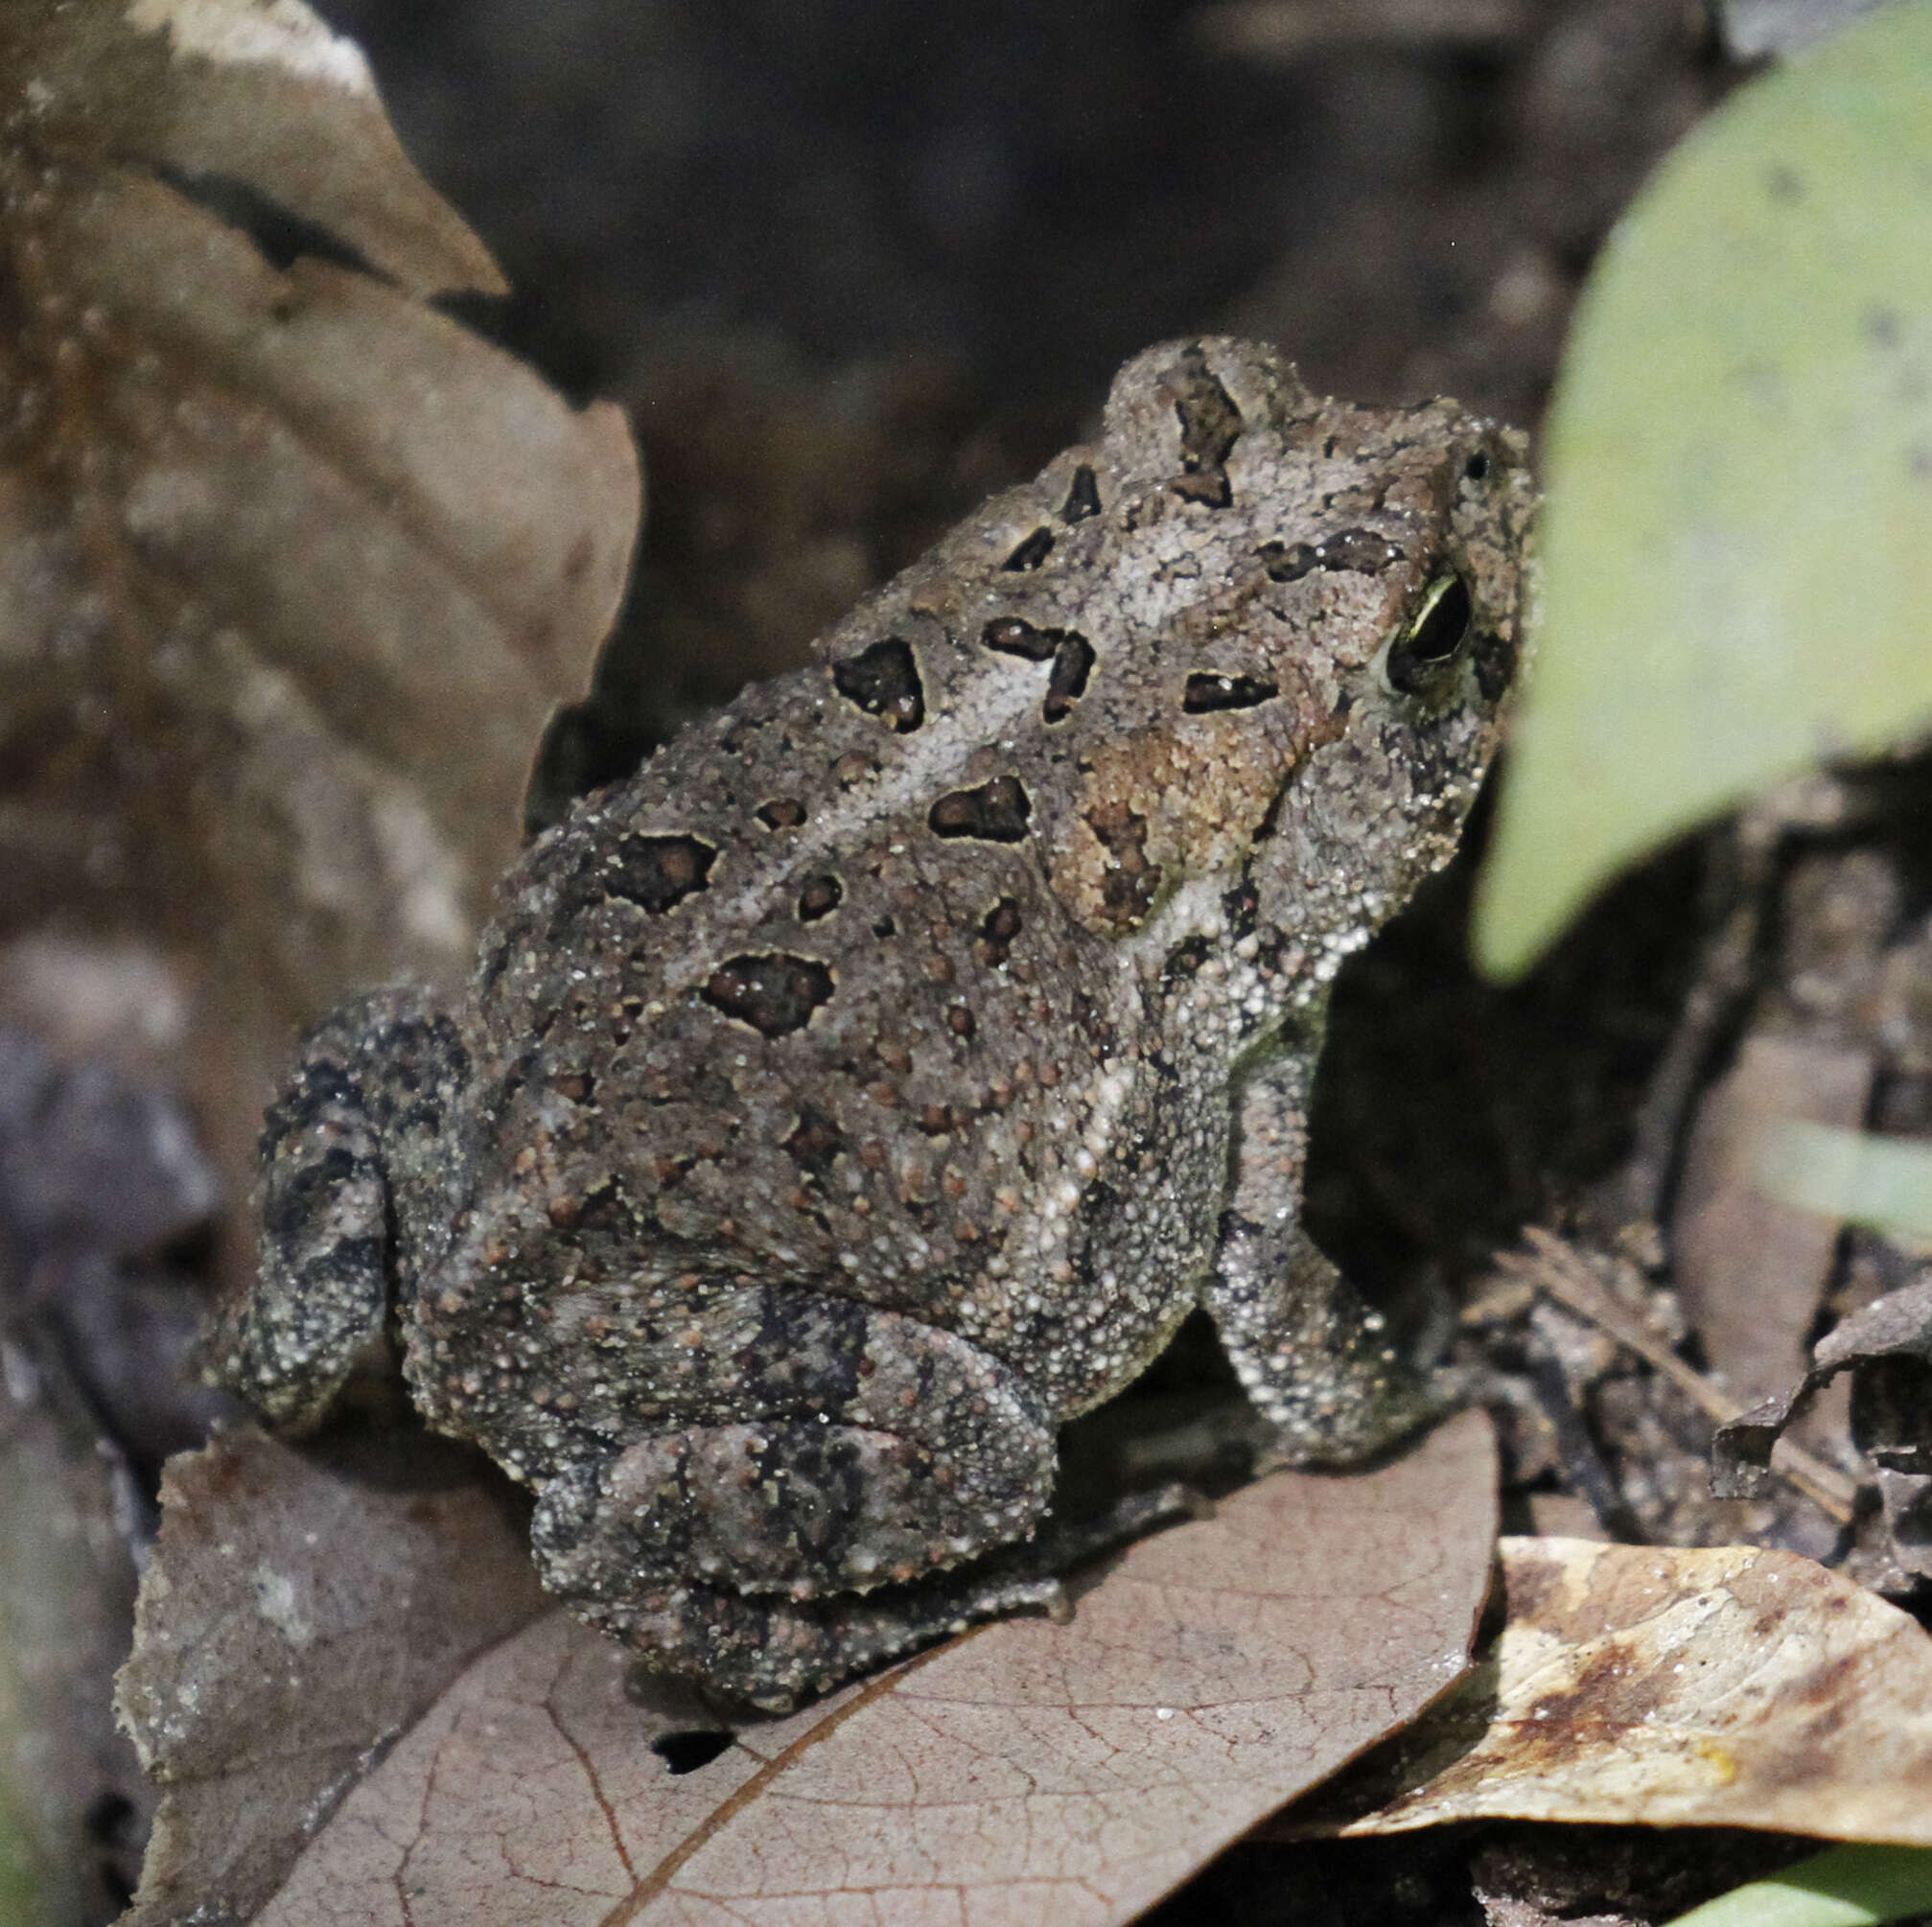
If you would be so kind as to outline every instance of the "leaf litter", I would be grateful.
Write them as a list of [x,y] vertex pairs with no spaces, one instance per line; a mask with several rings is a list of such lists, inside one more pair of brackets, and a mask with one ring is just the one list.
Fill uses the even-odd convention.
[[[0,801],[0,883],[30,925],[51,904],[197,943],[169,911],[218,911],[270,985],[266,1010],[228,1026],[223,1076],[249,1086],[248,1051],[288,1013],[327,1000],[346,978],[405,968],[435,974],[464,949],[495,838],[507,837],[532,715],[571,691],[614,601],[636,511],[608,419],[522,393],[539,441],[558,426],[556,477],[597,473],[594,541],[579,526],[511,558],[528,576],[503,593],[504,527],[522,511],[523,451],[508,464],[438,443],[441,406],[528,379],[415,297],[500,286],[483,250],[407,167],[357,54],[293,4],[143,0],[122,11],[26,4],[0,29],[0,66],[28,78],[6,129],[0,240],[12,262],[21,393],[54,399],[61,433],[34,421],[0,450],[0,546],[25,559],[12,577],[44,757],[9,760],[21,788]],[[1295,1691],[1264,1678],[1244,1701],[1192,1646],[1235,1633],[1194,1608],[1218,1557],[1200,1550],[1171,1573],[1148,1557],[1215,1527],[1187,1527],[1129,1555],[1087,1595],[1072,1635],[1032,1621],[991,1628],[791,1720],[725,1735],[703,1706],[628,1701],[623,1655],[536,1606],[515,1533],[487,1505],[454,1533],[502,1592],[414,1638],[434,1658],[405,1665],[383,1645],[380,1533],[339,1561],[372,1590],[341,1624],[312,1610],[318,1570],[270,1558],[248,1568],[251,1587],[176,1645],[166,1583],[130,1665],[127,1704],[171,1785],[141,1918],[173,1918],[201,1854],[227,1855],[220,1890],[231,1918],[827,1918],[932,1904],[992,1917],[1126,1918],[1276,1801],[1405,1718],[1400,1690],[1346,1656],[1376,1621],[1360,1602]],[[1646,1550],[1659,1613],[1741,1586],[1743,1570]],[[310,1551],[360,1541],[359,1500],[290,1500]],[[496,665],[470,681],[413,657],[468,623]],[[1256,1673],[1303,1654],[1256,1603]],[[974,1870],[969,1891],[946,1858],[958,1841],[1007,1862]],[[1291,1591],[1295,1637],[1320,1646],[1326,1617]],[[1233,1762],[1266,1753],[1273,1768],[1222,1802]],[[118,745],[75,725],[91,704],[128,724]],[[316,1730],[285,1695],[291,1681],[330,1701]],[[331,387],[338,375],[383,388],[372,409]],[[1239,1569],[1251,1583],[1273,1555],[1245,1547]],[[1377,1536],[1353,1489],[1347,1527]],[[397,1608],[405,1624],[423,1594],[412,1584]]]
[[514,847],[527,758],[551,708],[580,691],[622,591],[641,499],[635,453],[621,413],[608,403],[576,408],[523,365],[437,309],[431,298],[503,291],[488,252],[403,155],[358,53],[293,0],[143,0],[132,6],[18,0],[0,15],[0,379],[10,398],[0,453],[0,945],[58,930],[105,942],[134,937],[171,958],[195,1014],[179,1059],[237,1192],[247,1170],[256,1111],[295,1027],[356,984],[460,973],[489,888]]
[[1504,1538],[1501,1551],[1508,1612],[1495,1647],[1463,1689],[1365,1769],[1362,1784],[1332,1789],[1283,1823],[1294,1836],[1384,1834],[1475,1819],[1751,1828],[1863,1842],[1932,1846],[1932,1637],[1908,1614],[1814,1562],[1778,1548],[1618,1546],[1587,1540]]
[[138,1601],[134,1650],[118,1678],[117,1707],[162,1796],[142,1881],[126,1927],[158,1927],[200,1907],[249,1918],[340,1798],[477,1654],[525,1625],[545,1608],[525,1549],[521,1503],[474,1453],[415,1431],[354,1434],[300,1451],[248,1428],[170,1461],[162,1480],[162,1525]]
[[[471,1660],[386,1753],[339,1761],[328,1817],[291,1860],[284,1818],[283,1873],[244,1907],[211,1867],[175,1862],[167,1891],[176,1908],[222,1897],[233,1917],[270,1922],[462,1923],[955,1918],[1106,1922],[1129,1920],[1279,1805],[1413,1717],[1459,1679],[1489,1582],[1496,1486],[1493,1436],[1484,1418],[1466,1413],[1394,1464],[1354,1475],[1276,1474],[1234,1496],[1213,1517],[1134,1544],[1082,1593],[1071,1624],[1018,1618],[985,1627],[791,1717],[722,1730],[717,1713],[695,1697],[639,1680],[622,1650],[554,1611]],[[179,1719],[180,1681],[221,1678],[200,1627],[273,1645],[273,1626],[311,1611],[301,1590],[270,1610],[256,1596],[255,1510],[200,1475],[192,1535],[164,1549],[165,1583],[143,1605],[143,1647],[165,1637],[175,1697],[138,1653],[123,1693],[163,1774],[228,1787],[227,1824],[246,1824],[236,1797],[262,1761],[263,1706],[237,1720]],[[321,1520],[288,1512],[335,1549],[367,1538],[346,1496]],[[371,1620],[352,1679],[384,1671],[380,1628]],[[191,1586],[200,1601],[193,1627],[178,1625],[176,1596]],[[145,1888],[136,1924],[171,1917]],[[437,1589],[419,1582],[407,1594],[423,1608]]]

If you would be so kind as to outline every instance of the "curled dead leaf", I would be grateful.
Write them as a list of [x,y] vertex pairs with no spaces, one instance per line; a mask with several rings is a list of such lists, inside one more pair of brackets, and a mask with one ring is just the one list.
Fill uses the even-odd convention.
[[200,1032],[187,1052],[232,1175],[244,1169],[253,1113],[295,1025],[358,983],[460,972],[484,894],[514,845],[521,782],[547,711],[582,687],[623,585],[640,500],[635,452],[616,408],[574,409],[529,370],[429,305],[431,292],[501,290],[488,254],[403,156],[357,52],[294,0],[19,0],[0,16],[0,380],[10,396],[0,466],[0,940],[50,926],[162,940],[185,959]]
[[162,1478],[162,1526],[137,1602],[135,1648],[118,1677],[117,1707],[161,1797],[141,1886],[125,1927],[159,1927],[203,1906],[222,1919],[248,1918],[343,1796],[476,1654],[525,1624],[543,1609],[515,1504],[477,1456],[415,1432],[359,1438],[304,1452],[246,1429],[170,1461]]
[[1888,1428],[1899,1436],[1868,1444],[1881,1465],[1902,1473],[1923,1474],[1932,1469],[1932,1457],[1924,1434],[1925,1371],[1932,1363],[1932,1272],[1846,1317],[1813,1348],[1811,1365],[1801,1381],[1719,1428],[1713,1442],[1713,1484],[1722,1496],[1748,1495],[1758,1489],[1768,1470],[1772,1449],[1809,1395],[1846,1370],[1904,1373],[1910,1397],[1890,1403],[1910,1405],[1918,1423],[1897,1423]]
[[1336,1788],[1283,1822],[1291,1833],[1385,1834],[1476,1818],[1734,1827],[1932,1846],[1932,1638],[1907,1614],[1830,1570],[1793,1553],[1744,1546],[1691,1548],[1619,1545],[1568,1539],[1506,1539],[1501,1542],[1508,1614],[1494,1654],[1455,1696],[1374,1765],[1372,1787]]
[[1443,1428],[1408,1457],[1371,1473],[1342,1476],[1280,1474],[1236,1496],[1216,1516],[1135,1544],[1083,1594],[1070,1625],[1020,1618],[987,1627],[794,1716],[723,1734],[698,1703],[635,1683],[623,1651],[555,1613],[477,1660],[343,1800],[253,1919],[423,1927],[848,1917],[918,1918],[934,1906],[982,1921],[1127,1921],[1276,1806],[1414,1715],[1458,1678],[1488,1582],[1494,1519],[1495,1450],[1487,1421],[1471,1413]]
[[73,6],[46,0],[20,0],[9,8],[0,55],[24,83],[15,115],[40,137],[114,153],[122,164],[166,171],[238,197],[250,194],[338,237],[400,286],[421,295],[462,289],[500,294],[506,286],[485,248],[409,163],[386,119],[366,61],[353,41],[333,32],[299,0],[125,0],[125,4]]
[[1932,1272],[1920,1276],[1844,1318],[1813,1348],[1810,1365],[1800,1381],[1717,1428],[1712,1446],[1712,1485],[1721,1496],[1751,1496],[1760,1489],[1777,1451],[1789,1451],[1786,1430],[1821,1388],[1848,1370],[1851,1373],[1851,1425],[1853,1441],[1874,1464],[1884,1514],[1885,1548],[1898,1574],[1920,1580],[1932,1577]]

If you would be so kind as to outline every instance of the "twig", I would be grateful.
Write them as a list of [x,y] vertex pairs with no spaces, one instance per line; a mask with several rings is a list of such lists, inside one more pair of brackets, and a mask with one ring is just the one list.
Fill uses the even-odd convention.
[[[1548,1230],[1531,1226],[1525,1232],[1525,1250],[1501,1254],[1497,1265],[1503,1273],[1540,1289],[1636,1355],[1681,1388],[1716,1423],[1727,1423],[1743,1415],[1744,1408],[1664,1345],[1598,1282],[1579,1251]],[[1781,1438],[1772,1451],[1772,1468],[1840,1524],[1849,1524],[1856,1514],[1857,1482],[1789,1441]]]

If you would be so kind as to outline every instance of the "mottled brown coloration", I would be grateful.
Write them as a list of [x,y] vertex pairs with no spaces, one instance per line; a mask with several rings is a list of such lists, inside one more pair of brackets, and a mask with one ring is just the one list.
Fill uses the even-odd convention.
[[1920,1846],[1932,1842],[1932,1642],[1909,1615],[1824,1567],[1786,1551],[1750,1546],[1685,1547],[1621,1545],[1556,1538],[1503,1539],[1499,1549],[1508,1609],[1478,1696],[1449,1701],[1407,1734],[1400,1754],[1378,1759],[1354,1786],[1317,1797],[1326,1813],[1302,1810],[1289,1821],[1294,1831],[1357,1836],[1503,1819],[1612,1825],[1744,1827]]
[[[1386,413],[1317,400],[1269,350],[1216,337],[1149,351],[1115,382],[1103,439],[990,503],[822,639],[819,664],[750,691],[538,841],[506,881],[468,999],[448,1018],[382,1000],[324,1030],[270,1138],[263,1283],[233,1323],[224,1376],[285,1423],[314,1416],[393,1305],[416,1402],[434,1427],[477,1441],[540,1494],[533,1544],[547,1584],[651,1660],[774,1705],[1044,1590],[1044,1574],[1019,1551],[1048,1505],[1056,1428],[1130,1381],[1196,1303],[1214,1313],[1244,1381],[1296,1459],[1357,1456],[1413,1422],[1428,1405],[1296,1222],[1307,1093],[1333,972],[1448,854],[1491,752],[1515,662],[1520,552],[1531,503],[1518,439],[1440,402]],[[356,1097],[409,1074],[413,1105]]]

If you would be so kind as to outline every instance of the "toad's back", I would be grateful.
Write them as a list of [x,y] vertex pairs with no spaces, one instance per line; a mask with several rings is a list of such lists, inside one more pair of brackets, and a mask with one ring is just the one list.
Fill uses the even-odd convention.
[[426,992],[379,992],[318,1026],[265,1132],[263,1270],[221,1339],[222,1374],[281,1423],[313,1423],[391,1328],[423,1415],[536,1487],[531,1547],[547,1588],[646,1660],[776,1707],[979,1616],[1051,1600],[1066,1541],[1033,1535],[1053,1495],[1057,1423],[1122,1385],[1198,1301],[1284,1453],[1306,1460],[1368,1452],[1427,1413],[1431,1400],[1298,1224],[1309,1087],[1333,970],[1449,851],[1492,750],[1513,665],[1520,555],[1530,505],[1519,441],[1441,403],[1387,413],[1315,401],[1269,350],[1208,338],[1149,351],[1116,380],[1102,439],[993,502],[825,638],[817,665],[751,692],[538,841],[508,878],[468,997],[453,1011]]
[[1348,744],[1356,684],[1442,563],[1460,444],[1484,431],[1439,403],[1397,416],[1315,401],[1267,351],[1213,341],[1150,352],[1117,383],[1103,443],[1060,456],[1036,482],[998,499],[821,641],[821,663],[753,690],[541,839],[507,881],[463,1024],[475,1069],[460,1211],[424,1292],[414,1375],[466,1431],[514,1427],[532,1388],[571,1400],[572,1423],[601,1433],[685,1417],[743,1367],[744,1334],[772,1335],[774,1293],[826,1296],[904,1313],[961,1334],[1030,1376],[1056,1419],[1098,1401],[1137,1371],[1195,1298],[1227,1184],[1230,1068],[1387,905],[1287,865],[1265,910],[1251,871],[1296,772]]

